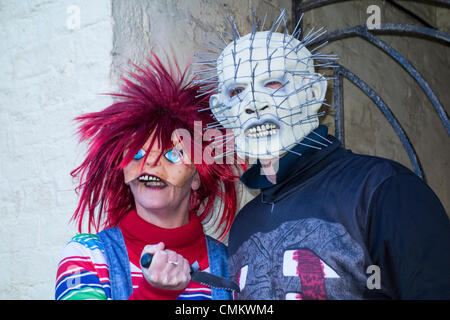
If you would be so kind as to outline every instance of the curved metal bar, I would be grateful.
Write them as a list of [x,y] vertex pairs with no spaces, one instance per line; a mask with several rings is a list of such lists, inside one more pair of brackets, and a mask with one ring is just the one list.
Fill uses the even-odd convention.
[[[404,58],[401,54],[385,42],[371,34],[365,25],[360,25],[358,26],[335,31],[320,37],[309,45],[313,45],[325,41],[332,41],[354,36],[359,36],[373,44],[389,55],[399,63],[416,81],[421,87],[424,92],[433,105],[441,120],[449,136],[450,136],[450,120],[445,110],[436,95],[428,84],[410,62]],[[438,37],[443,41],[449,42],[449,35],[432,29],[420,27],[415,27],[409,26],[409,32],[422,35],[426,35],[433,38]],[[394,25],[382,26],[384,32],[395,29]],[[399,28],[397,32],[402,32]]]
[[370,30],[371,33],[380,34],[406,34],[410,36],[414,36],[437,41],[444,43],[442,44],[450,45],[450,34],[440,31],[435,29],[412,25],[398,24],[386,23],[388,24],[381,24],[379,29]]
[[414,25],[394,24],[381,24],[380,28],[368,30],[366,25],[361,25],[329,32],[323,36],[311,42],[311,45],[317,44],[325,40],[332,41],[355,36],[361,36],[368,32],[376,34],[397,34],[413,36],[437,41],[450,46],[450,34],[433,29]]
[[337,72],[339,68],[337,70],[333,68],[334,74],[333,79],[334,77],[333,84],[334,85],[333,92],[334,109],[335,131],[335,135],[337,139],[341,141],[342,145],[345,146],[344,123],[344,112],[343,108],[344,103],[343,96],[343,82],[342,75]]
[[[296,9],[301,12],[309,11],[309,10],[327,5],[341,2],[352,1],[350,0],[310,0],[312,1],[303,2],[298,5]],[[450,0],[411,0],[409,1],[415,2],[419,2],[432,5],[446,7],[450,7]]]
[[[339,64],[335,64],[335,78],[341,78],[342,75],[349,80],[364,92],[377,106],[389,122],[400,139],[408,155],[413,167],[414,171],[419,177],[425,181],[425,179],[422,168],[416,153],[407,136],[404,130],[389,108],[374,90],[362,80],[349,70]],[[343,136],[343,122],[341,126],[336,128],[336,137]],[[335,101],[335,109],[342,112],[342,105],[340,100]],[[337,131],[342,129],[342,132]],[[339,119],[337,116],[336,121]],[[341,92],[341,89],[337,90]]]

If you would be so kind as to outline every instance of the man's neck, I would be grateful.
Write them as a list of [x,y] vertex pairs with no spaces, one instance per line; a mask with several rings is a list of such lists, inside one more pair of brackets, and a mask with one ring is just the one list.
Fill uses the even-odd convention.
[[261,166],[261,175],[265,175],[267,180],[273,184],[275,185],[277,182],[277,174],[279,166],[279,159],[281,158],[275,158],[271,159],[262,159],[260,160]]

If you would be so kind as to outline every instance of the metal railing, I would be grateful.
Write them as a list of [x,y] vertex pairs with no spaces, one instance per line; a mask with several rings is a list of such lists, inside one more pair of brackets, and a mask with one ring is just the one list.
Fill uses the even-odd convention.
[[[397,24],[381,24],[379,28],[370,29],[365,25],[360,25],[328,32],[311,43],[310,47],[326,41],[331,42],[351,37],[359,37],[367,41],[380,49],[401,65],[420,86],[425,94],[432,104],[450,138],[450,122],[447,113],[429,84],[409,61],[396,50],[375,35],[381,34],[396,35],[406,35],[414,37],[426,38],[450,46],[450,34],[437,30],[429,23],[394,1],[387,0],[393,5],[401,9],[408,15],[424,26]],[[336,137],[345,143],[344,130],[344,111],[343,78],[347,79],[364,92],[377,106],[391,125],[404,147],[412,164],[414,172],[425,181],[423,170],[418,157],[406,133],[387,104],[382,99],[378,93],[351,71],[338,63],[334,63],[334,87],[335,131]],[[293,0],[294,20],[298,20],[302,13],[313,9],[331,4],[350,0],[312,0],[308,1],[298,0]],[[450,8],[450,0],[411,0],[418,2]]]

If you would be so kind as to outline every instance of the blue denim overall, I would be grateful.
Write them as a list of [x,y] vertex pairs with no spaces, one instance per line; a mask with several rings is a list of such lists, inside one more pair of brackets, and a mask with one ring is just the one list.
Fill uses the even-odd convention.
[[[103,244],[109,269],[112,298],[114,300],[126,300],[131,294],[133,290],[132,285],[129,259],[122,233],[118,227],[102,230],[98,235]],[[207,247],[210,271],[213,274],[228,278],[228,272],[227,251],[226,246],[211,237],[206,235]],[[212,288],[211,292],[213,300],[232,300],[232,295],[231,291],[220,289]]]

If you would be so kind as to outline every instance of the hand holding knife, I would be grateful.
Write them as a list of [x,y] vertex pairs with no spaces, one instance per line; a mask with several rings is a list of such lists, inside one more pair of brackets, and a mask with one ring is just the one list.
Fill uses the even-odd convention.
[[[211,287],[220,289],[231,290],[238,292],[240,292],[240,288],[236,283],[232,281],[216,275],[206,272],[197,270],[191,266],[190,269],[191,280],[205,285]],[[150,265],[152,260],[152,256],[149,252],[142,255],[140,262],[143,268],[148,268]]]

